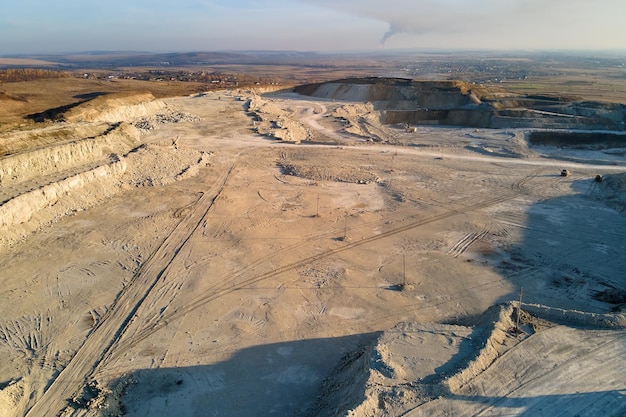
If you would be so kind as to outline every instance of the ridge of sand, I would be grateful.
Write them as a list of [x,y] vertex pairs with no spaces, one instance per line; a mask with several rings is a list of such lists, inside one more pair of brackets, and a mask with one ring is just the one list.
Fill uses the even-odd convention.
[[[572,396],[566,406],[560,405],[559,411],[568,414],[576,412],[587,400],[564,381],[559,384],[546,377],[557,368],[568,375],[572,384],[581,383],[588,372],[605,378],[605,390],[612,403],[597,407],[603,415],[620,416],[626,404],[615,407],[622,386],[618,381],[621,370],[616,365],[625,348],[618,344],[626,339],[626,317],[622,314],[605,314],[602,322],[614,323],[605,330],[589,330],[591,323],[597,328],[598,316],[582,312],[561,310],[558,315],[561,326],[547,319],[556,317],[552,309],[544,306],[533,306],[532,312],[542,312],[538,317],[526,312],[531,306],[523,305],[519,331],[515,332],[517,307],[510,303],[492,307],[472,326],[432,323],[400,323],[381,334],[373,345],[346,354],[338,366],[323,383],[315,405],[307,416],[374,416],[471,415],[488,410],[492,415],[501,415],[515,400],[503,398],[502,391],[515,392],[515,398],[536,392],[553,394],[554,398],[520,400],[516,408],[526,407],[524,412],[535,413],[555,401]],[[584,345],[585,355],[574,365],[571,360],[578,357],[579,342]],[[602,360],[603,364],[590,371],[582,370]],[[559,353],[548,358],[546,352],[559,349]],[[613,344],[610,349],[603,348],[607,344]]]

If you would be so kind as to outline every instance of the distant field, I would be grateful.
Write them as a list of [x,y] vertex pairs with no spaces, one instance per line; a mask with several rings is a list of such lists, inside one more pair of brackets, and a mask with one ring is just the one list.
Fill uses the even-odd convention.
[[626,103],[626,68],[600,68],[595,70],[572,68],[560,68],[560,74],[547,76],[534,76],[524,80],[505,80],[501,85],[506,89],[520,93],[566,95],[580,96],[584,99],[613,102]]
[[55,62],[40,60],[36,59],[22,58],[4,58],[0,57],[0,66],[59,66],[63,64]]

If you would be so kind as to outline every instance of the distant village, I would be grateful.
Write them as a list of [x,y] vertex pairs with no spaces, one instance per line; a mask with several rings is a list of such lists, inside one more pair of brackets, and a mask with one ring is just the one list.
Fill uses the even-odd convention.
[[199,82],[213,85],[220,88],[246,86],[253,85],[280,85],[278,79],[260,77],[243,74],[236,74],[206,71],[170,70],[151,69],[138,71],[128,70],[120,70],[104,72],[100,71],[83,73],[83,78],[90,79],[103,79],[107,80],[122,79],[132,80],[155,81]]

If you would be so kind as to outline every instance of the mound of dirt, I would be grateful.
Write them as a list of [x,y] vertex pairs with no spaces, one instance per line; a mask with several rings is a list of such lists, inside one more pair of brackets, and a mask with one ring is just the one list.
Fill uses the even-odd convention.
[[511,306],[499,306],[489,310],[481,320],[482,326],[475,328],[457,325],[430,323],[400,323],[382,334],[375,345],[347,354],[336,369],[324,383],[316,405],[309,415],[322,416],[337,416],[341,415],[358,416],[397,416],[448,393],[446,378],[454,375],[454,384],[458,385],[486,369],[495,358],[518,343],[518,339],[509,335],[506,331],[513,326]]
[[276,162],[283,175],[288,175],[315,181],[329,181],[362,184],[367,184],[378,181],[379,179],[375,171],[370,167],[357,166],[347,163],[342,165],[336,164],[330,164],[320,165],[314,162],[299,158],[297,154],[293,155],[286,153]]
[[346,104],[333,111],[332,115],[344,124],[343,131],[350,134],[378,141],[382,141],[381,137],[372,131],[372,127],[379,125],[384,122],[383,117],[380,111],[375,110],[373,103],[369,102],[364,104]]
[[[566,406],[572,411],[584,404],[599,413],[591,415],[620,415],[622,407],[612,408],[605,404],[589,405],[584,396],[577,396],[572,387],[577,386],[580,392],[594,392],[594,387],[586,387],[584,364],[606,359],[607,363],[600,372],[609,372],[606,389],[612,399],[611,388],[620,387],[620,383],[609,383],[621,371],[611,369],[619,360],[623,350],[606,347],[606,341],[618,341],[624,337],[623,325],[617,331],[576,329],[563,325],[558,325],[522,311],[519,331],[516,327],[517,309],[510,304],[492,307],[475,321],[476,327],[441,324],[401,323],[383,333],[373,346],[366,346],[345,356],[331,376],[325,380],[316,404],[310,411],[309,416],[378,416],[477,415],[485,411],[500,412],[512,406],[506,404],[512,397],[518,398],[538,392],[553,394],[521,402],[531,410],[538,411],[555,401],[574,401]],[[582,313],[563,312],[569,323],[586,325],[597,320]],[[556,368],[569,378],[557,384],[550,374]],[[580,364],[572,363],[578,354],[584,352],[579,359]]]
[[255,94],[248,103],[248,110],[255,120],[254,123],[257,133],[277,139],[290,142],[299,142],[307,139],[311,136],[309,130],[302,124],[294,120],[281,108]]
[[171,123],[192,122],[196,122],[201,120],[199,117],[172,109],[167,112],[161,112],[148,116],[143,117],[133,123],[136,128],[145,133],[152,130],[157,129],[162,125]]
[[17,415],[20,401],[24,393],[23,381],[18,380],[13,380],[0,385],[0,417],[9,417]]

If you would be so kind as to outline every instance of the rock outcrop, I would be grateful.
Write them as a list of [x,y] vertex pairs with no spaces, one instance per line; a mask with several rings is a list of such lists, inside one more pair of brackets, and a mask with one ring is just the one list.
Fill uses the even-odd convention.
[[293,90],[297,93],[321,98],[354,102],[372,103],[374,109],[380,112],[383,123],[390,124],[405,123],[415,125],[444,125],[483,128],[526,128],[612,130],[621,131],[625,130],[626,106],[620,104],[583,101],[572,97],[556,97],[521,95],[494,88],[490,88],[458,81],[416,81],[408,79],[390,78],[359,78],[299,86]]

